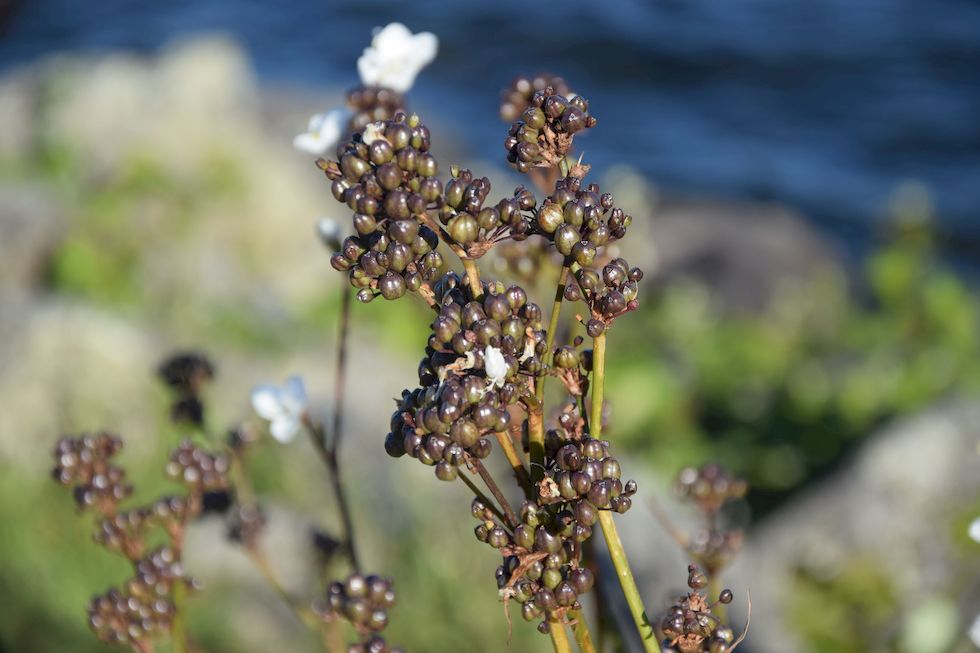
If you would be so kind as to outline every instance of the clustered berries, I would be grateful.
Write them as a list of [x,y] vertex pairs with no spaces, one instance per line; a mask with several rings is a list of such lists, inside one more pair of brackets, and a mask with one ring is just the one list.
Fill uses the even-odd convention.
[[[149,639],[169,629],[174,612],[173,593],[178,582],[190,587],[194,584],[183,573],[179,555],[184,529],[188,521],[201,514],[204,492],[228,488],[228,461],[225,456],[208,452],[184,440],[174,452],[167,466],[168,476],[184,484],[188,491],[185,496],[164,496],[146,505],[120,511],[120,502],[133,493],[133,487],[125,482],[125,471],[109,462],[123,447],[122,439],[105,433],[61,438],[54,449],[54,478],[62,484],[74,486],[75,501],[80,508],[93,510],[98,517],[93,539],[108,550],[126,557],[133,564],[134,574],[121,589],[114,588],[91,601],[88,608],[90,626],[99,638],[110,644],[129,644],[138,650],[147,650]],[[168,537],[171,543],[146,553],[152,527],[160,528]]]
[[354,211],[353,224],[356,233],[343,241],[341,251],[332,255],[331,264],[336,270],[347,272],[351,284],[359,290],[357,296],[360,301],[367,302],[380,295],[387,299],[397,299],[409,291],[415,292],[433,278],[443,263],[441,254],[437,251],[438,235],[421,221],[428,207],[442,197],[442,183],[436,176],[438,168],[435,158],[428,152],[430,144],[429,130],[414,116],[408,118],[401,112],[391,120],[372,124],[338,147],[339,162],[321,160],[317,162],[331,181],[334,197]]
[[538,630],[547,633],[549,621],[563,621],[567,610],[580,608],[579,597],[590,590],[594,581],[591,571],[582,566],[582,544],[592,536],[599,510],[628,511],[637,488],[634,481],[622,482],[620,463],[609,455],[609,444],[583,435],[581,422],[572,411],[566,411],[559,420],[560,429],[549,430],[546,439],[545,476],[537,485],[537,501],[525,501],[520,510],[520,522],[511,529],[494,519],[495,515],[479,498],[471,506],[473,516],[482,522],[475,529],[476,538],[501,551],[504,559],[496,574],[498,586],[508,599],[513,598],[520,602],[522,616],[529,621],[544,616]]
[[550,87],[559,95],[566,97],[571,96],[571,90],[563,78],[545,74],[530,78],[523,76],[518,76],[512,81],[510,86],[503,91],[500,112],[501,119],[507,122],[515,122],[526,109],[530,106],[535,94],[541,92]]
[[557,180],[553,193],[547,198],[538,211],[537,222],[538,231],[553,241],[558,252],[582,266],[591,266],[597,255],[597,248],[623,238],[632,222],[632,216],[615,206],[613,194],[601,192],[598,184],[589,184],[583,190],[581,177],[571,174]]
[[348,126],[350,132],[359,132],[365,129],[369,124],[392,119],[397,113],[405,111],[405,101],[403,95],[389,88],[375,86],[359,85],[349,90],[346,97],[347,103],[352,113]]
[[171,418],[176,423],[187,423],[200,427],[204,425],[204,404],[201,397],[204,386],[214,377],[214,366],[205,355],[194,352],[174,354],[158,367],[158,377],[175,393],[171,408]]
[[133,491],[132,485],[126,482],[125,471],[121,468],[111,464],[110,460],[121,450],[123,443],[119,437],[104,432],[96,434],[85,434],[78,438],[63,437],[57,443],[54,451],[55,465],[52,476],[62,485],[72,485],[76,503],[80,509],[94,508],[97,512],[112,513],[119,502],[131,495]]
[[165,471],[169,478],[184,485],[190,490],[192,496],[197,496],[207,492],[227,489],[229,485],[228,473],[230,468],[230,461],[226,454],[212,453],[194,444],[189,439],[184,439],[172,453]]
[[434,468],[437,478],[448,481],[457,478],[458,468],[469,455],[481,460],[490,454],[491,446],[488,434],[508,431],[511,425],[509,408],[529,392],[522,375],[540,373],[545,337],[540,325],[543,313],[536,304],[528,302],[526,292],[518,286],[507,287],[487,284],[481,297],[474,298],[471,291],[455,273],[448,273],[434,286],[440,310],[432,324],[425,357],[419,364],[419,389],[405,390],[391,421],[391,430],[386,437],[385,450],[395,458],[407,454]]
[[402,649],[389,647],[383,638],[378,635],[388,624],[388,609],[394,606],[396,601],[392,580],[373,575],[365,576],[355,573],[342,582],[333,582],[328,587],[325,605],[318,606],[318,611],[324,619],[342,618],[350,622],[354,627],[361,639],[359,643],[352,644],[348,649],[348,653],[403,653]]
[[549,86],[534,93],[529,106],[522,112],[519,119],[513,122],[504,143],[508,160],[521,172],[527,172],[533,167],[549,167],[557,165],[570,150],[575,134],[596,125],[596,119],[588,114],[588,101],[580,96],[568,98]]
[[113,587],[106,594],[92,598],[87,608],[90,627],[102,641],[111,644],[138,644],[170,630],[175,610],[171,595],[177,583],[193,584],[185,578],[178,557],[172,548],[164,546],[157,549],[135,563],[135,574],[126,582],[124,591]]
[[718,515],[726,503],[743,498],[748,488],[746,481],[734,476],[721,466],[713,463],[707,463],[699,468],[687,467],[680,472],[675,485],[677,493],[683,498],[693,502],[702,514],[704,526],[694,533],[687,546],[688,552],[697,563],[712,577],[725,568],[740,551],[743,540],[742,530],[724,528]]
[[565,298],[571,301],[584,300],[589,307],[591,318],[585,325],[590,337],[597,337],[619,316],[638,308],[638,282],[642,279],[643,273],[639,268],[630,268],[628,262],[622,258],[616,258],[603,267],[601,274],[590,268],[580,268],[575,273],[576,284],[568,284],[565,289]]
[[483,206],[491,187],[490,181],[485,177],[476,179],[468,169],[452,169],[452,178],[446,185],[444,198],[438,212],[439,218],[451,239],[462,248],[470,258],[479,258],[495,244],[508,238],[524,240],[533,231],[533,216],[529,215],[536,205],[536,201],[532,193],[522,186],[518,187],[510,198],[504,198],[494,206]]
[[691,591],[670,608],[660,625],[664,638],[661,644],[661,650],[665,653],[728,653],[736,646],[734,633],[731,628],[721,623],[720,619],[711,612],[716,605],[730,603],[734,597],[730,589],[722,590],[716,602],[710,604],[700,591],[708,585],[708,578],[694,565],[689,565],[688,570],[688,585]]

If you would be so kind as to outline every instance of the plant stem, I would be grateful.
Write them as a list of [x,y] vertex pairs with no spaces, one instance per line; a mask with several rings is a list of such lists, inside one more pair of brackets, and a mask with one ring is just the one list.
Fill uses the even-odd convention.
[[[642,600],[611,512],[607,510],[599,510],[599,520],[612,562],[635,624],[643,642],[644,648],[648,653],[659,653],[660,648],[656,641],[656,637],[651,624],[645,612]],[[606,334],[605,332],[594,338],[593,357],[593,368],[591,384],[592,402],[590,421],[591,437],[601,440],[603,394],[605,371],[605,356]]]
[[[539,482],[544,475],[545,452],[544,423],[541,403],[537,400],[534,405],[528,407],[528,432],[530,471],[532,482]],[[540,377],[540,382],[545,377]]]
[[506,522],[506,518],[497,507],[493,500],[480,490],[466,474],[461,474],[459,477],[475,495],[479,499],[483,502],[492,513],[502,521]]
[[478,268],[474,260],[468,258],[460,257],[464,268],[471,292],[475,298],[482,297],[483,291]]
[[504,513],[508,524],[512,528],[516,528],[520,523],[506,498],[484,465],[481,460],[473,458],[473,465],[487,486],[491,493],[496,499]]
[[591,437],[601,440],[602,420],[602,413],[604,386],[605,349],[606,341],[606,334],[605,332],[594,338],[593,355],[593,369],[591,383],[592,398],[590,419]]
[[340,448],[344,436],[343,421],[345,410],[346,366],[352,306],[352,293],[345,287],[342,291],[342,300],[334,384],[334,414],[331,437],[329,463],[331,480],[343,523],[347,550],[354,571],[360,574],[360,566],[356,550],[353,525],[350,508],[346,496],[338,461]]
[[517,452],[509,433],[510,432],[496,432],[495,435],[500,446],[514,472],[516,478],[526,497],[531,498],[531,487],[527,469],[524,466]]
[[[545,357],[551,357],[558,325],[561,307],[563,300],[565,288],[567,284],[570,270],[571,261],[566,257],[565,261],[561,269],[552,309],[546,340]],[[535,390],[538,401],[542,403],[544,396],[544,388],[546,376],[543,375],[538,378]],[[550,365],[550,358],[548,362]]]
[[558,622],[551,621],[549,624],[550,633],[555,653],[572,653],[572,649],[565,630],[564,625]]
[[188,653],[188,645],[184,619],[184,602],[186,591],[186,587],[182,578],[178,578],[173,587],[173,596],[174,614],[171,627],[172,649],[173,653]]
[[322,634],[320,621],[313,612],[291,596],[281,583],[264,555],[255,547],[246,547],[246,552],[267,583],[281,598],[307,628],[316,633]]
[[591,634],[582,611],[578,610],[573,610],[568,613],[576,622],[572,627],[574,637],[581,653],[597,653],[592,641]]
[[643,642],[644,648],[648,653],[659,653],[660,649],[652,626],[647,616],[621,540],[613,520],[612,512],[606,510],[599,510],[599,519],[612,562],[635,624]]

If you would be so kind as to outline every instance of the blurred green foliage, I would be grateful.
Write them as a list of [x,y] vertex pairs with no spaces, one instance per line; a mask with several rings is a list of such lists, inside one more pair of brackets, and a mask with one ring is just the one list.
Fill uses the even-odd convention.
[[706,459],[721,460],[747,477],[753,487],[752,504],[763,512],[801,485],[834,466],[851,447],[883,421],[911,412],[947,396],[980,393],[980,306],[966,284],[938,259],[926,222],[898,225],[890,242],[866,259],[863,287],[853,294],[844,275],[831,270],[776,296],[767,310],[757,315],[724,314],[713,307],[709,290],[689,282],[670,285],[660,296],[648,299],[637,317],[611,339],[611,390],[619,432],[635,453],[647,456],[651,463],[668,471]]

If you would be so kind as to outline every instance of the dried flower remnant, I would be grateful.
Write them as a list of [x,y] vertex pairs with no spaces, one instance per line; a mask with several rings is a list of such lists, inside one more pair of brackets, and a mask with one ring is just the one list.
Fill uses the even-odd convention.
[[301,426],[308,409],[308,401],[304,383],[300,377],[294,375],[288,378],[282,386],[267,384],[261,385],[252,390],[251,401],[253,409],[258,416],[269,422],[270,434],[281,443],[292,442]]
[[687,586],[692,590],[672,606],[661,622],[660,627],[664,638],[661,644],[661,650],[665,653],[730,653],[737,645],[734,633],[731,628],[723,624],[719,618],[712,613],[712,609],[719,604],[729,604],[734,597],[729,589],[722,590],[714,603],[710,603],[701,591],[708,585],[708,578],[694,565],[689,565]]
[[362,83],[347,93],[347,107],[335,109],[311,116],[307,130],[294,138],[293,144],[296,149],[318,156],[323,156],[347,135],[364,129],[369,123],[388,120],[405,107],[403,94],[411,88],[419,72],[434,59],[438,48],[438,39],[429,32],[413,34],[401,23],[392,23],[376,32],[371,44],[358,60],[358,69]]

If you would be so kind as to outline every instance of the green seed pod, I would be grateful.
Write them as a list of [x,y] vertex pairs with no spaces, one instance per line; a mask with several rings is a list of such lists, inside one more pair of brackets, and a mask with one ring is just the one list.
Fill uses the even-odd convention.
[[500,225],[500,216],[498,210],[492,207],[486,207],[479,212],[477,218],[478,223],[481,229],[488,231],[495,229]]
[[418,153],[414,148],[408,147],[397,152],[396,157],[397,166],[403,171],[410,173],[415,172],[418,160]]
[[563,211],[564,221],[572,226],[579,227],[584,222],[584,207],[577,202],[573,201],[566,204]]
[[546,204],[538,210],[537,218],[537,222],[540,229],[544,232],[549,234],[555,232],[563,222],[563,216],[562,209],[555,204]]
[[590,244],[586,241],[580,241],[573,246],[571,256],[577,264],[583,267],[591,266],[597,254],[596,247]]
[[548,589],[555,589],[562,581],[562,573],[557,569],[552,568],[544,570],[541,581]]
[[368,146],[369,158],[372,163],[379,166],[391,161],[394,156],[394,151],[391,145],[387,140],[379,138],[375,140]]
[[477,426],[471,421],[467,419],[463,419],[455,421],[450,430],[450,436],[454,442],[465,448],[469,448],[475,445],[480,436]]
[[352,182],[356,182],[371,169],[370,164],[353,153],[347,153],[342,156],[340,162],[341,169],[345,178]]
[[411,129],[403,123],[391,123],[386,127],[384,135],[387,140],[392,144],[393,148],[396,152],[404,148],[409,146],[412,135]]
[[378,287],[381,294],[385,299],[392,300],[397,299],[404,295],[406,290],[406,286],[404,278],[400,274],[393,272],[388,272],[379,280]]
[[533,601],[526,601],[522,604],[521,613],[525,621],[532,621],[541,615],[542,609]]
[[356,296],[357,300],[362,303],[368,303],[374,299],[375,295],[373,291],[368,288],[364,288],[359,290]]
[[[565,256],[571,255],[574,247],[580,240],[580,235],[574,227],[566,223],[563,223],[558,226],[554,236],[554,242],[557,251]],[[552,204],[547,206],[556,206]]]
[[454,481],[458,476],[458,468],[455,466],[450,464],[443,460],[438,462],[435,467],[435,474],[437,478],[443,481]]
[[476,219],[468,213],[461,213],[451,220],[448,225],[448,230],[450,235],[457,243],[465,245],[475,241],[479,235],[479,225]]
[[586,326],[586,330],[589,337],[595,338],[602,334],[605,330],[606,326],[602,321],[595,319],[590,319]]
[[422,154],[418,156],[415,167],[416,173],[422,177],[430,178],[431,177],[435,177],[438,172],[438,165],[434,157],[429,154]]

